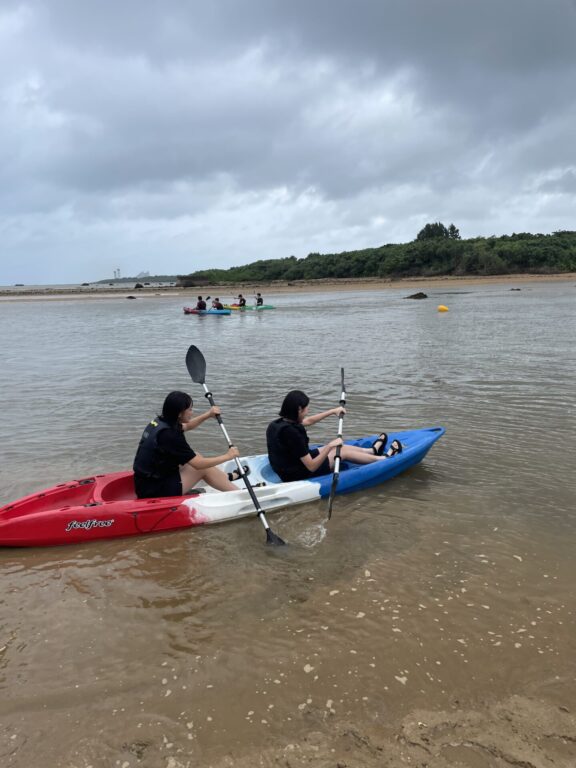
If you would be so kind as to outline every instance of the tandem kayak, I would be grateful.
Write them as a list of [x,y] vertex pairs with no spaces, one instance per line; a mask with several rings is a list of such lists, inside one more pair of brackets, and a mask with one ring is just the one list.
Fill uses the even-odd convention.
[[241,306],[237,304],[225,304],[224,307],[231,310],[243,311],[248,310],[260,311],[265,310],[271,310],[276,308],[272,305],[249,305]]
[[185,307],[184,306],[183,310],[185,314],[203,315],[230,315],[232,311],[228,308],[221,309],[212,309],[200,310],[195,308]]
[[[220,492],[201,484],[188,496],[145,499],[137,499],[134,491],[133,472],[125,471],[88,477],[61,484],[30,495],[0,508],[0,546],[49,546],[163,532],[200,525],[224,522],[256,515],[254,505],[241,480],[236,481],[238,491]],[[442,426],[417,430],[391,433],[388,440],[399,439],[404,450],[391,458],[365,465],[342,462],[337,494],[343,494],[374,487],[398,475],[421,461],[433,445],[446,432]],[[270,466],[267,454],[243,457],[240,461],[250,467],[249,477],[252,484],[265,483],[263,487],[253,487],[262,509],[266,512],[298,504],[310,502],[330,496],[332,474],[308,480],[283,483]],[[367,448],[377,439],[376,434],[345,443]],[[232,460],[220,466],[225,471],[232,471],[236,465]]]

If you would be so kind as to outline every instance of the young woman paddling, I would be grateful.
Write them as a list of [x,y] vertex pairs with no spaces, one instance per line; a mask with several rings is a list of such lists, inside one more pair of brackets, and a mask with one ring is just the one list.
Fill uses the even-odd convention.
[[354,463],[367,464],[383,460],[402,451],[402,444],[395,439],[386,452],[387,436],[383,432],[370,448],[362,448],[355,446],[344,445],[339,437],[319,448],[310,449],[308,437],[305,427],[310,426],[331,415],[338,415],[346,409],[336,407],[312,416],[308,415],[309,397],[301,390],[293,390],[286,395],[280,411],[280,417],[269,424],[266,434],[269,460],[272,467],[284,482],[289,482],[329,474],[333,469],[336,447],[341,444],[341,458]]
[[219,415],[221,410],[216,406],[196,417],[192,417],[192,398],[186,393],[175,391],[166,396],[161,414],[149,423],[142,434],[133,465],[135,489],[138,498],[150,498],[185,495],[199,480],[204,480],[207,484],[220,491],[231,491],[238,490],[231,481],[239,479],[237,470],[227,475],[216,466],[240,455],[238,449],[233,446],[224,454],[210,458],[204,456],[191,448],[184,436],[184,432],[194,429],[207,419]]

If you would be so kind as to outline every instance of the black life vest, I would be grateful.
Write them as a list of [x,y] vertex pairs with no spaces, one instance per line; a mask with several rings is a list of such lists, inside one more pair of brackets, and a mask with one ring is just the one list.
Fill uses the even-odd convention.
[[286,447],[281,440],[281,435],[284,429],[291,426],[296,428],[300,428],[304,433],[307,443],[307,436],[304,428],[280,417],[272,422],[268,425],[266,434],[268,455],[270,464],[276,473],[283,477],[293,473],[301,474],[303,470],[303,465],[299,458],[292,455],[288,452]]
[[206,303],[204,300],[200,300],[198,301],[197,302],[196,309],[199,310],[206,310]]
[[159,479],[165,475],[161,470],[161,460],[158,454],[158,434],[171,426],[159,417],[157,417],[149,423],[144,430],[135,457],[132,471],[149,478]]
[[257,306],[262,306],[263,304],[263,298],[261,297],[257,297],[257,301],[256,302]]
[[246,305],[246,299],[243,297],[239,299],[239,303],[238,301],[240,307],[245,307]]

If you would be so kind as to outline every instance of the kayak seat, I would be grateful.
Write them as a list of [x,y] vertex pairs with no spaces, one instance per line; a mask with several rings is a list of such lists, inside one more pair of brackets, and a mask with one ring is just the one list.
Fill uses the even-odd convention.
[[136,500],[136,496],[133,477],[133,473],[127,473],[107,483],[102,489],[100,496],[102,502],[117,501],[123,501]]
[[262,468],[261,466],[260,474],[263,480],[269,484],[278,484],[283,483],[281,479],[273,469],[269,463],[266,463]]

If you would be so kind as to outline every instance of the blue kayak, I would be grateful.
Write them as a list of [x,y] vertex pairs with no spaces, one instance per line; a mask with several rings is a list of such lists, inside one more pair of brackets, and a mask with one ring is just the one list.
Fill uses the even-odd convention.
[[[402,452],[386,460],[363,465],[342,461],[337,490],[338,495],[374,487],[398,475],[422,461],[432,446],[445,432],[445,427],[432,427],[425,429],[388,433],[388,445],[394,440],[399,440],[403,447]],[[333,474],[302,481],[316,486],[318,495],[322,498],[329,497]],[[282,482],[270,465],[266,456],[258,469],[263,481],[272,484],[290,485]],[[379,435],[372,435],[367,437],[343,441],[347,445],[365,448],[370,447]]]

